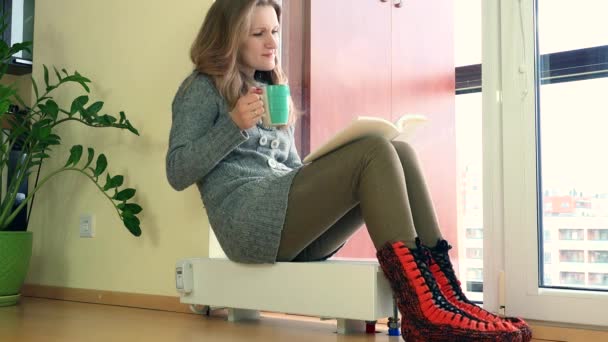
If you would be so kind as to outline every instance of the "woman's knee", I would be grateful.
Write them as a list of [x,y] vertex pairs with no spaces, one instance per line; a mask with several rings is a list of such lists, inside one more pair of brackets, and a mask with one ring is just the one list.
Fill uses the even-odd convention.
[[390,140],[383,137],[377,136],[369,136],[361,139],[361,143],[366,146],[365,151],[372,155],[381,154],[395,154],[395,149]]
[[366,165],[372,162],[389,163],[400,164],[400,159],[396,150],[390,141],[383,137],[371,136],[363,138],[358,142],[361,144],[360,153],[361,160],[365,166]]
[[406,158],[407,159],[415,159],[416,157],[416,152],[414,148],[408,142],[402,141],[393,140],[391,143],[399,155],[402,160],[405,156]]

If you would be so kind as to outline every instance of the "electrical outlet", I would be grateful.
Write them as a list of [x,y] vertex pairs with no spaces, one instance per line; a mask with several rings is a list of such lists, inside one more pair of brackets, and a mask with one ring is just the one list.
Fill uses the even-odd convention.
[[80,237],[83,238],[93,238],[94,236],[94,218],[92,214],[85,214],[80,216],[80,225],[79,223],[80,231]]

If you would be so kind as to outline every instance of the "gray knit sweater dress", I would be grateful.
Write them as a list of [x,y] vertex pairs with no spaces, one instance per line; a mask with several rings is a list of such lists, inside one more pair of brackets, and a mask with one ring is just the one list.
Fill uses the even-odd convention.
[[195,71],[180,85],[172,105],[172,124],[166,161],[166,170],[168,181],[173,188],[180,191],[196,183],[203,200],[211,226],[223,250],[230,260],[243,263],[275,263],[286,214],[289,190],[293,179],[302,164],[294,143],[293,127],[286,129],[267,128],[259,125],[243,131],[231,119],[226,101],[216,89],[211,78]]

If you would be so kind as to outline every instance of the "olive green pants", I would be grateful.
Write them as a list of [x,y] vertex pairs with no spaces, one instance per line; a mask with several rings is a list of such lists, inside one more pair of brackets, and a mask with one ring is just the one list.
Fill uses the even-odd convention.
[[405,142],[387,140],[383,138],[369,137],[348,144],[303,167],[294,178],[289,195],[287,212],[278,253],[277,261],[312,261],[325,259],[333,255],[364,223],[376,248],[383,246],[386,242],[403,241],[410,247],[415,247],[415,238],[419,236],[422,243],[428,246],[435,246],[441,235],[438,222],[428,190],[414,150]]

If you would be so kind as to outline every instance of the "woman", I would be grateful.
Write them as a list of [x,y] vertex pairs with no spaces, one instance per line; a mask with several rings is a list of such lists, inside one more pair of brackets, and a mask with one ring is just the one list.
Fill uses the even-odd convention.
[[391,285],[402,316],[402,335],[410,341],[529,341],[528,326],[521,320],[500,318],[470,303],[462,293],[448,256],[449,244],[442,238],[432,203],[414,152],[408,144],[377,138],[365,138],[347,145],[307,165],[302,165],[294,144],[293,111],[291,124],[278,128],[264,127],[260,120],[265,111],[257,84],[286,84],[287,80],[278,63],[277,48],[281,9],[274,0],[215,0],[190,51],[195,70],[180,86],[173,103],[173,118],[166,164],[169,182],[178,191],[196,183],[205,203],[210,223],[226,255],[233,261],[247,263],[272,263],[278,261],[304,261],[323,260],[333,255],[364,222],[377,250],[378,259]]

